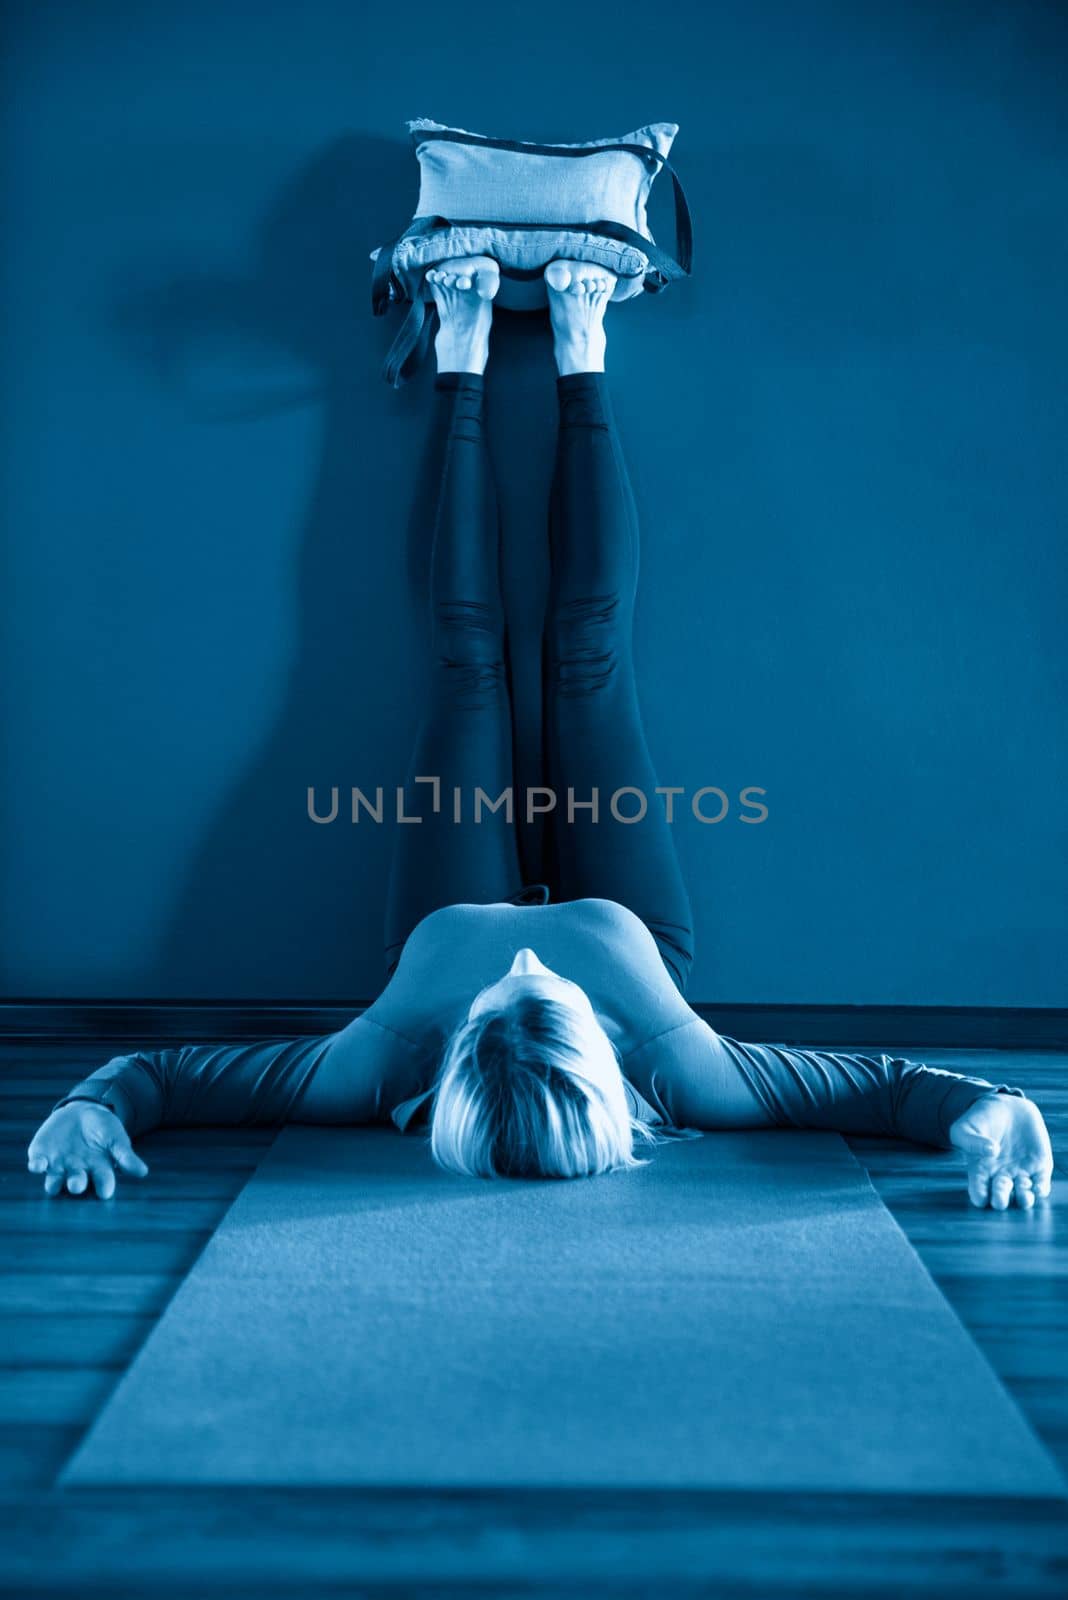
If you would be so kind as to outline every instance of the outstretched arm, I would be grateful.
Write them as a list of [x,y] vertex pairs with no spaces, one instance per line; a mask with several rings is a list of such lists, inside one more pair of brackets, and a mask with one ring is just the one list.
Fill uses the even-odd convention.
[[340,1032],[328,1036],[247,1044],[191,1045],[155,1052],[139,1051],[115,1057],[68,1092],[35,1135],[28,1152],[29,1170],[43,1174],[47,1193],[84,1193],[91,1182],[102,1199],[114,1193],[116,1169],[142,1178],[149,1170],[132,1149],[131,1137],[161,1126],[224,1125],[275,1125],[290,1121],[326,1123],[375,1121],[387,1114],[395,1098],[421,1084],[425,1068],[423,1051],[413,1043],[361,1015]]
[[284,1122],[335,1036],[252,1043],[190,1045],[156,1051],[137,1051],[115,1057],[70,1090],[53,1110],[80,1103],[98,1104],[118,1116],[129,1135],[142,1134],[160,1126],[207,1125],[251,1125]]
[[969,1193],[974,1203],[1003,1209],[1013,1194],[1023,1206],[1049,1191],[1053,1159],[1042,1115],[1021,1089],[883,1054],[850,1054],[742,1043],[718,1034],[696,1016],[624,1058],[624,1070],[676,1125],[712,1129],[783,1126],[900,1137],[942,1148],[960,1148],[969,1163]]

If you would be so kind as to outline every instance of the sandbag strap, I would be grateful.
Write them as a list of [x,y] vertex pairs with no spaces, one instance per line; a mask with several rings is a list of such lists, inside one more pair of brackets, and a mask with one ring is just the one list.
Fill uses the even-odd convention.
[[436,306],[422,296],[422,273],[407,314],[388,352],[383,367],[383,375],[393,388],[400,388],[413,374],[424,360],[436,317]]
[[[382,315],[394,300],[407,298],[403,286],[393,278],[391,269],[396,249],[404,240],[421,237],[454,227],[491,228],[500,231],[529,231],[555,233],[587,233],[609,238],[629,246],[643,254],[649,263],[643,287],[650,292],[660,292],[670,281],[677,281],[689,275],[689,268],[676,261],[650,239],[623,224],[608,219],[564,224],[557,222],[503,223],[490,219],[449,219],[435,214],[416,218],[392,245],[383,247],[376,259],[372,280],[372,307],[376,315]],[[509,274],[516,277],[541,275],[542,267],[525,272],[520,268]]]
[[392,272],[393,254],[396,247],[396,242],[392,245],[380,247],[374,261],[371,284],[371,298],[373,315],[378,316],[385,314],[395,297],[393,291],[394,281]]
[[[675,221],[675,254],[682,276],[688,276],[692,270],[693,240],[692,217],[679,176],[670,161],[652,146],[623,141],[615,143],[584,146],[562,146],[492,138],[451,129],[414,129],[409,133],[414,146],[433,139],[486,146],[524,154],[577,158],[617,151],[632,153],[646,161],[651,161],[671,174],[673,186]],[[501,227],[513,225],[498,223]]]

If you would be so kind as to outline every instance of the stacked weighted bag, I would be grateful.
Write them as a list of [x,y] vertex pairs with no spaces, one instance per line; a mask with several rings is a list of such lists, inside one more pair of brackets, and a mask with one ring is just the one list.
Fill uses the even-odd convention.
[[[399,388],[424,359],[437,311],[423,281],[428,269],[451,258],[488,254],[498,262],[502,275],[496,303],[510,310],[534,310],[546,304],[543,269],[553,259],[583,260],[607,267],[617,278],[612,300],[623,301],[643,291],[660,292],[668,283],[690,275],[692,264],[692,221],[681,183],[668,158],[678,127],[671,122],[652,123],[620,138],[573,144],[545,144],[493,138],[419,118],[407,123],[420,168],[420,190],[415,218],[398,240],[372,252],[372,310],[382,316],[395,304],[408,303],[409,310],[385,361],[384,377]],[[651,184],[662,167],[672,174],[675,208],[675,258],[655,244],[646,215]]]

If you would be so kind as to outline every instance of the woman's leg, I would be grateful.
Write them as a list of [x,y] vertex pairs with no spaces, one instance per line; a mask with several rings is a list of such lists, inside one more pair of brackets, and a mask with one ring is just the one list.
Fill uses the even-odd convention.
[[[434,382],[434,425],[443,435],[444,460],[433,541],[430,580],[431,665],[425,703],[405,786],[404,815],[421,821],[397,824],[386,915],[386,970],[392,971],[411,928],[432,910],[461,901],[486,903],[509,897],[522,885],[514,830],[504,807],[494,811],[484,806],[478,823],[473,820],[474,791],[481,788],[492,801],[512,785],[512,725],[506,666],[505,622],[499,582],[499,534],[496,494],[484,430],[484,370],[488,346],[488,315],[499,278],[495,263],[474,257],[467,272],[459,261],[430,278],[442,322],[437,339],[438,372]],[[454,820],[454,793],[460,794],[461,821]]]
[[[612,286],[596,287],[604,272],[556,263],[546,271],[558,358],[559,433],[550,511],[551,582],[543,652],[546,780],[556,794],[556,809],[551,815],[550,854],[558,892],[565,898],[604,897],[626,905],[649,926],[679,987],[683,989],[693,957],[692,921],[689,901],[643,729],[632,658],[632,626],[640,555],[637,512],[608,395],[601,318]],[[590,271],[592,289],[581,288],[581,273]]]

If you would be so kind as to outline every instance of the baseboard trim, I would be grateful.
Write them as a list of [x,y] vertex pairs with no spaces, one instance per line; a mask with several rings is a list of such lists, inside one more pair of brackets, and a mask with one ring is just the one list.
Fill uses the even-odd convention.
[[[738,1039],[805,1045],[861,1045],[1038,1050],[1068,1048],[1068,1009],[1058,1008],[690,1003],[719,1032]],[[22,1000],[0,1002],[0,1036],[10,1040],[98,1040],[151,1043],[289,1037],[329,1033],[342,1027],[370,1002],[348,1001],[305,1003],[294,1002]]]

